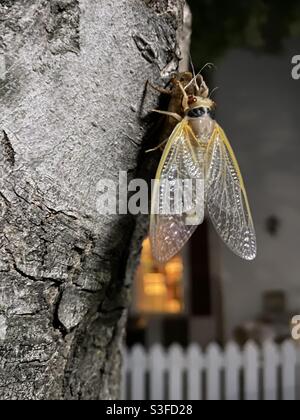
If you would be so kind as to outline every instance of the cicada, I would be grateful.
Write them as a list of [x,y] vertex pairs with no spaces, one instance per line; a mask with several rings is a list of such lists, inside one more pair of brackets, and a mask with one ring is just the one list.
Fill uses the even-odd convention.
[[[175,81],[176,89],[181,91],[181,109],[178,113],[171,111],[155,111],[178,121],[165,146],[157,172],[152,194],[150,232],[153,255],[156,260],[162,263],[167,261],[179,252],[187,242],[198,226],[202,223],[207,212],[217,232],[228,247],[237,255],[246,260],[252,261],[257,255],[256,236],[252,217],[244,183],[238,163],[227,136],[215,118],[216,105],[209,95],[209,90],[202,76],[193,78],[191,74],[191,82],[183,86],[179,79]],[[189,181],[199,180],[196,191],[188,191],[183,194],[176,194],[175,189],[180,180],[190,186]],[[168,199],[180,210],[169,212],[164,211],[168,191]],[[189,93],[193,84],[193,94]]]

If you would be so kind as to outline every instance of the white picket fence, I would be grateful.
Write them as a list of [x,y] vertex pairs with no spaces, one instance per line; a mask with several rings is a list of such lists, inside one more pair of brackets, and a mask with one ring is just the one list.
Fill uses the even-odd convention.
[[299,370],[299,350],[293,342],[288,341],[279,346],[271,342],[266,342],[262,347],[258,347],[254,342],[249,342],[242,351],[235,343],[229,343],[223,351],[217,344],[211,344],[204,353],[199,346],[192,344],[185,351],[178,345],[171,346],[167,351],[161,345],[155,345],[148,352],[141,345],[136,345],[130,350],[124,350],[123,395],[123,400],[295,400],[300,397],[297,393],[297,389],[300,385]]

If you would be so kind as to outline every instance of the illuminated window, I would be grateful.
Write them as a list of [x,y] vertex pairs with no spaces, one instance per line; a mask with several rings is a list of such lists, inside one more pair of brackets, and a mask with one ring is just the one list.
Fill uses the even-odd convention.
[[182,313],[184,308],[183,297],[183,261],[180,255],[176,256],[165,264],[158,264],[152,257],[150,241],[148,238],[144,241],[140,265],[137,272],[135,280],[135,300],[134,305],[135,311],[142,313],[173,314]]

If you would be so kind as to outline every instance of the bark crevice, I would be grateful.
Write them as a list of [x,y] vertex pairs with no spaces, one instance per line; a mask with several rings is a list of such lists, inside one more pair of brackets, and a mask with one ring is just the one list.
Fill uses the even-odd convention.
[[49,2],[50,12],[50,17],[46,25],[47,34],[51,52],[54,54],[64,54],[68,52],[72,52],[78,54],[80,50],[80,7],[79,0],[53,0]]
[[8,135],[5,130],[2,130],[2,134],[0,136],[1,148],[4,160],[5,158],[9,165],[13,167],[15,164],[15,154],[16,154]]

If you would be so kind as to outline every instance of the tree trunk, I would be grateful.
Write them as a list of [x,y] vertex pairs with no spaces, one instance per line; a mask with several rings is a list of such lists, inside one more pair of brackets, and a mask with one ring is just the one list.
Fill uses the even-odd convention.
[[182,22],[184,0],[0,0],[0,161],[1,165],[0,210],[0,399],[118,399],[120,376],[120,355],[129,294],[129,283],[138,260],[144,227],[137,227],[136,219],[129,215],[104,216],[97,212],[97,184],[103,177],[118,182],[119,170],[127,171],[132,178],[137,174],[145,156],[139,157],[142,143],[151,125],[151,119],[143,118],[157,103],[157,94],[144,92],[146,79],[162,84],[177,67],[179,59],[178,43]]

